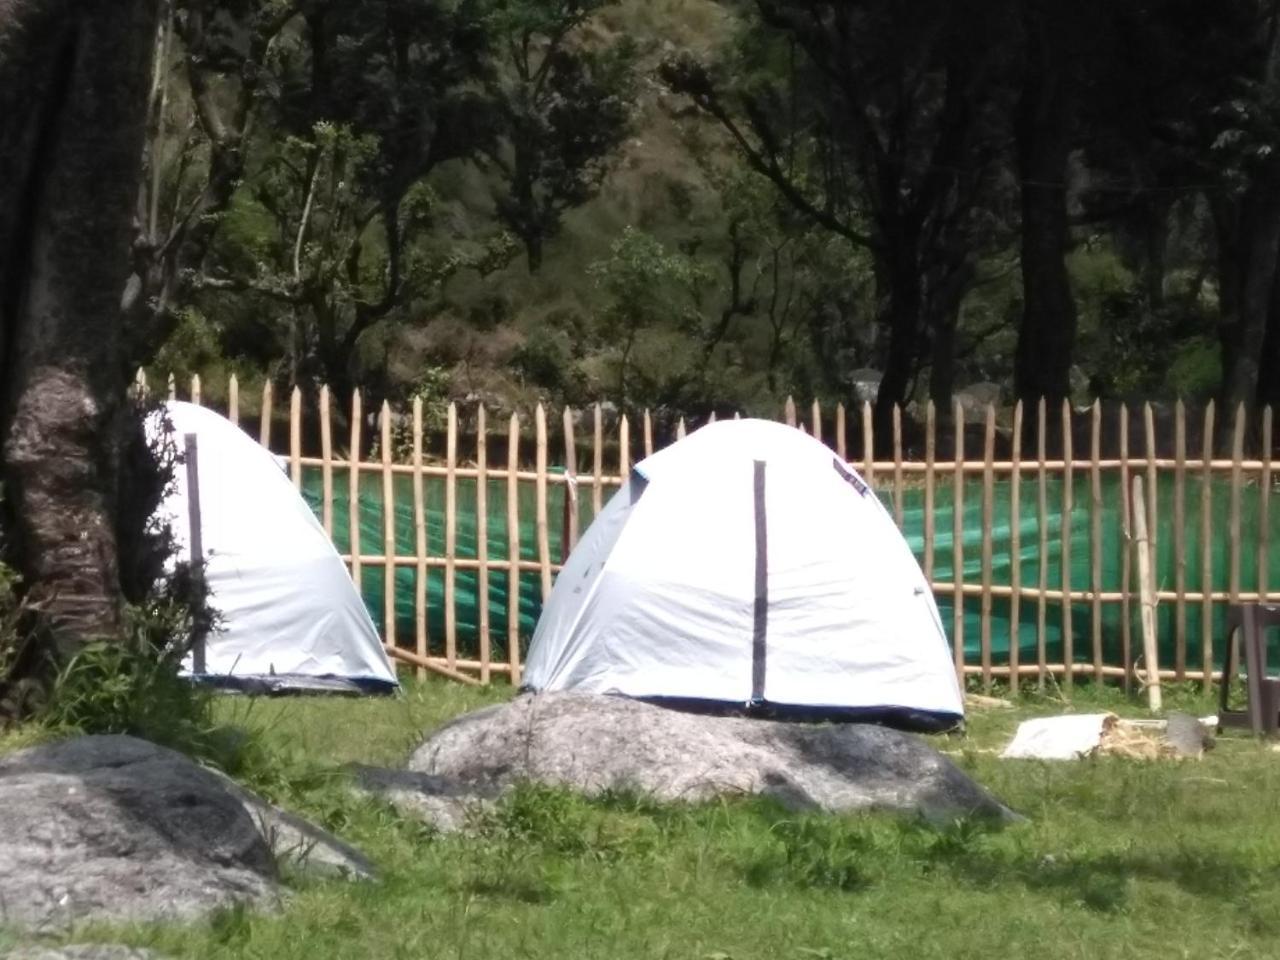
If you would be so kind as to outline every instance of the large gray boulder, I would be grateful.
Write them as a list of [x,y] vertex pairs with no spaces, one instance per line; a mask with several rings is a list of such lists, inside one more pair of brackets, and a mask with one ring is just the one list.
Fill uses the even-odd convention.
[[80,944],[58,947],[32,946],[17,948],[7,953],[0,954],[0,960],[164,960],[161,956],[149,950],[118,945]]
[[0,925],[36,931],[57,930],[84,919],[122,921],[194,918],[235,902],[270,908],[280,901],[278,858],[333,871],[341,860],[348,875],[367,875],[370,868],[358,853],[303,821],[276,809],[212,771],[171,750],[129,736],[81,736],[0,757]]
[[857,724],[802,724],[679,712],[622,697],[562,693],[529,695],[463,716],[437,731],[410,756],[409,770],[429,777],[422,789],[438,794],[449,783],[456,800],[467,786],[478,801],[522,781],[561,785],[590,794],[612,789],[635,789],[664,800],[698,801],[725,794],[764,794],[795,810],[852,811],[874,809],[921,815],[937,823],[968,815],[1010,820],[1016,816],[922,738],[882,727]]

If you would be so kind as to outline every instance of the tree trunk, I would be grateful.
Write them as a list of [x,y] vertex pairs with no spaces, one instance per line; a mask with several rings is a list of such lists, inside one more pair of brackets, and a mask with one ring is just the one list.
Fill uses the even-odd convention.
[[898,262],[888,265],[889,286],[887,301],[882,308],[888,328],[889,340],[887,353],[877,394],[873,417],[877,450],[887,450],[892,438],[893,409],[906,401],[918,352],[921,324],[922,290],[914,256],[899,255]]
[[154,32],[155,4],[144,0],[67,3],[56,0],[0,0],[0,211],[0,380],[4,385],[0,432],[3,443],[4,512],[11,556],[34,596],[43,600],[56,654],[66,656],[91,639],[114,636],[119,629],[120,583],[115,525],[121,406],[126,386],[119,360],[121,298],[129,268],[128,249],[143,142],[149,59]]
[[1015,124],[1021,185],[1021,270],[1024,293],[1024,311],[1015,353],[1015,393],[1028,405],[1044,397],[1053,405],[1068,396],[1077,317],[1065,261],[1068,237],[1066,182],[1070,146],[1071,112],[1065,49],[1062,42],[1059,4],[1050,0],[1028,16],[1028,64]]
[[[1236,282],[1234,294],[1223,298],[1224,368],[1223,398],[1232,410],[1240,402],[1251,408],[1260,397],[1260,364],[1268,322],[1280,248],[1280,204],[1269,182],[1264,181],[1251,189],[1241,205],[1237,218],[1238,230],[1234,246],[1238,260],[1226,280]],[[1229,303],[1234,306],[1234,316],[1224,313]]]

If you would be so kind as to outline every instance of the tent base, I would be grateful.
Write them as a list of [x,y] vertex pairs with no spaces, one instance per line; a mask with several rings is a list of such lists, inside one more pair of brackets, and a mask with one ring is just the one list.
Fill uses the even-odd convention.
[[335,694],[352,696],[387,695],[396,693],[400,688],[397,684],[378,679],[366,678],[321,677],[298,675],[236,676],[203,674],[185,676],[196,685],[233,693],[262,696],[275,695]]
[[928,711],[905,707],[885,705],[859,707],[785,704],[762,701],[736,703],[706,699],[656,696],[639,696],[634,699],[685,712],[724,716],[734,716],[783,721],[814,723],[828,722],[874,724],[916,733],[941,733],[960,728],[964,719],[962,715],[944,711]]

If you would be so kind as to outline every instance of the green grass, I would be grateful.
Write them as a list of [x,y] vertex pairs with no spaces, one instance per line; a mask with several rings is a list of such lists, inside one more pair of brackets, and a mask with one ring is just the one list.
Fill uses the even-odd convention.
[[[1026,697],[1015,709],[974,712],[967,735],[935,742],[1030,821],[999,832],[963,822],[941,832],[883,816],[793,816],[765,802],[741,800],[690,807],[655,805],[627,795],[586,801],[557,790],[518,790],[471,838],[435,836],[379,804],[352,800],[331,770],[345,761],[395,763],[436,723],[504,695],[431,682],[397,700],[303,699],[220,702],[220,717],[260,733],[261,757],[247,774],[283,802],[316,818],[366,850],[383,869],[380,883],[301,882],[286,910],[274,916],[232,911],[198,925],[77,931],[76,939],[108,936],[180,957],[579,958],[910,958],[1216,958],[1275,955],[1280,928],[1280,754],[1246,739],[1222,740],[1203,762],[1154,763],[1109,759],[1057,764],[1001,761],[995,754],[1021,718],[1067,709],[1053,697]],[[1117,693],[1081,688],[1076,691],[1075,710],[1141,711]],[[1207,714],[1213,708],[1191,691],[1171,691],[1171,705]]]

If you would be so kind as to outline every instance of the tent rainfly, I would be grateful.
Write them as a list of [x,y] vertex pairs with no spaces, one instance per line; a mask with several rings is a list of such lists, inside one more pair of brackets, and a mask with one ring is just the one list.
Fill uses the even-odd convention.
[[566,561],[535,630],[525,673],[526,690],[619,694],[685,708],[807,719],[860,720],[922,730],[948,729],[963,719],[963,700],[940,618],[922,571],[887,511],[859,475],[820,442],[795,429],[758,419],[713,423],[638,463]]
[[[393,691],[397,680],[373,623],[327,535],[274,456],[228,420],[207,408],[171,400],[148,419],[148,435],[157,439],[167,427],[180,451],[186,434],[196,434],[202,543],[206,563],[204,576],[221,623],[207,639],[205,670],[193,680],[223,687],[260,691]],[[185,470],[180,465],[157,514],[170,524],[183,557],[189,556],[188,484]],[[193,664],[190,654],[182,667],[190,676]]]

